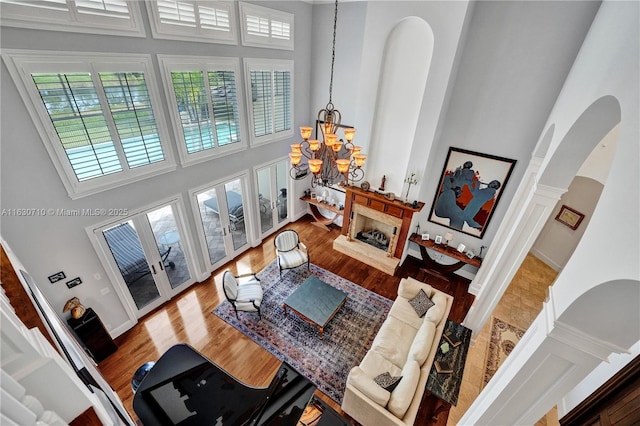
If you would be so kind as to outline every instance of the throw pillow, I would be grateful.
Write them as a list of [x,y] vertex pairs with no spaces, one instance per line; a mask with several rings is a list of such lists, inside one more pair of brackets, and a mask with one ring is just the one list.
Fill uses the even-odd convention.
[[418,294],[408,301],[417,313],[419,317],[423,317],[430,308],[436,304],[427,296],[425,292],[421,289]]
[[389,372],[385,372],[377,376],[373,379],[377,384],[389,392],[391,392],[395,389],[402,377],[403,376],[391,376]]

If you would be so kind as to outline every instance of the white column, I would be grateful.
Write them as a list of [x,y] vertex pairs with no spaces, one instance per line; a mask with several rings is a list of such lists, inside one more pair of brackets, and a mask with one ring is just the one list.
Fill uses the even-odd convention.
[[595,338],[586,332],[568,326],[554,319],[553,300],[546,302],[541,313],[530,327],[507,359],[461,419],[459,425],[532,425],[541,418],[568,392],[584,379],[597,365],[606,360],[612,352],[626,352],[625,349]]
[[[481,330],[500,300],[553,210],[561,196],[567,189],[538,185],[530,198],[524,196],[520,199],[521,203],[515,204],[508,220],[495,238],[490,253],[484,260],[472,285],[479,286],[480,290],[463,323],[467,327],[471,329],[475,336]],[[514,217],[519,214],[517,210],[521,210],[519,216]]]

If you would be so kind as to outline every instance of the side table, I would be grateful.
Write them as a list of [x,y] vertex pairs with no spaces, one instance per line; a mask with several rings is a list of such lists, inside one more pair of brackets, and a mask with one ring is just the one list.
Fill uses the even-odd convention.
[[[433,415],[434,421],[442,411],[448,411],[452,405],[457,405],[458,398],[471,337],[471,330],[451,320],[447,320],[439,345],[437,353],[427,381],[426,390],[441,400],[441,403],[436,405]],[[439,373],[435,365],[436,361],[448,364],[451,370],[449,373]],[[446,342],[449,346],[449,350],[445,353],[442,352],[441,345]],[[446,336],[451,336],[450,340],[454,342],[460,342],[455,347]]]
[[92,308],[87,308],[85,314],[81,317],[77,319],[73,318],[69,318],[67,322],[74,332],[87,353],[93,358],[96,363],[99,363],[117,350],[117,347],[106,330],[100,319]]

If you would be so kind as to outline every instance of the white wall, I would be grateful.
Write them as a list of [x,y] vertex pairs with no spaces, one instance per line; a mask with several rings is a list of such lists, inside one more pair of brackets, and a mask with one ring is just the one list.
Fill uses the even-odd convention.
[[[462,243],[478,252],[481,245],[490,246],[512,198],[525,171],[544,125],[598,8],[598,2],[481,1],[475,3],[464,43],[456,77],[452,84],[449,104],[436,133],[436,141],[428,151],[413,156],[424,161],[424,179],[419,185],[417,196],[428,204],[417,217],[422,229],[433,235],[443,234],[451,229],[427,221],[437,188],[449,147],[456,147],[518,160],[509,181],[504,187],[502,195],[482,240],[453,230],[455,243]],[[427,141],[429,133],[420,128],[417,137]],[[436,32],[436,49],[439,43]]]

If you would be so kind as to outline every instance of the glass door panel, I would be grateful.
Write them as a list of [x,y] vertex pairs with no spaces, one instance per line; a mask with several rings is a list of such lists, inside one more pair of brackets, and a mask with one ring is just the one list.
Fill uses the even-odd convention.
[[168,205],[154,211],[147,213],[147,218],[151,226],[158,250],[161,254],[162,260],[159,267],[164,269],[172,289],[190,280],[191,276],[181,242],[181,239],[173,212],[172,206]]
[[287,191],[288,173],[288,166],[287,161],[281,161],[275,165],[276,183],[276,187],[278,190],[277,209],[278,213],[278,223],[285,221],[288,217]]
[[[154,279],[153,274],[140,240],[133,221],[131,220],[102,231],[105,239],[130,294],[139,310],[149,306],[152,302],[160,300],[160,292]],[[162,251],[159,255],[163,256]]]
[[218,194],[216,188],[202,192],[196,195],[198,205],[209,255],[210,262],[213,265],[225,258],[227,252],[224,239],[225,231],[223,227],[220,215],[220,210],[218,200]]
[[236,179],[225,184],[224,187],[226,196],[228,217],[229,217],[230,227],[234,250],[237,250],[247,244],[247,236],[244,212],[243,193],[240,179]]
[[273,191],[272,189],[271,176],[271,168],[264,168],[257,170],[258,202],[260,213],[260,221],[261,233],[264,234],[271,230],[274,226],[273,219],[273,204],[271,200]]

